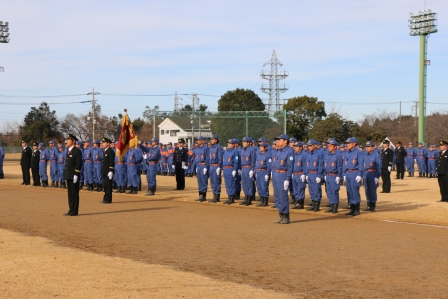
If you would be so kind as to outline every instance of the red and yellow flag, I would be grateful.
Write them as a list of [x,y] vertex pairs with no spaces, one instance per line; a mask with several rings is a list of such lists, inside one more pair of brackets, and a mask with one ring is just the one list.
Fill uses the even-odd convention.
[[138,145],[138,139],[135,133],[127,113],[127,111],[125,108],[125,114],[122,119],[122,127],[118,142],[116,149],[116,153],[118,160],[119,161],[120,161],[130,148],[136,148]]

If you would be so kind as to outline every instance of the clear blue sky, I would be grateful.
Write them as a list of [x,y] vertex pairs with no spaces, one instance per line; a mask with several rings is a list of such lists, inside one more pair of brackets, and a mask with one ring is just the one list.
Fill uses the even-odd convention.
[[[1,9],[0,20],[10,22],[10,44],[0,44],[0,65],[6,69],[0,76],[0,96],[0,112],[0,131],[6,122],[21,121],[32,105],[27,103],[65,103],[91,100],[91,96],[85,95],[93,89],[101,94],[96,97],[105,115],[116,115],[127,108],[131,118],[141,116],[145,107],[159,105],[161,110],[174,110],[174,97],[151,97],[111,96],[106,94],[158,95],[194,93],[219,96],[236,88],[252,89],[264,99],[268,96],[260,91],[262,81],[260,75],[264,63],[270,60],[273,49],[290,75],[284,82],[290,88],[281,98],[309,95],[326,102],[327,113],[334,111],[351,120],[358,121],[365,115],[384,111],[399,112],[399,104],[390,104],[402,101],[402,114],[411,114],[411,107],[418,96],[419,37],[409,36],[408,23],[409,12],[417,12],[426,6],[439,14],[438,33],[430,36],[428,59],[432,60],[428,72],[427,113],[448,109],[446,74],[448,67],[448,0],[384,0],[318,0],[312,1],[286,0],[282,2],[257,0],[199,1],[117,1],[113,0],[91,1],[47,1],[16,0],[4,2]],[[69,113],[84,114],[90,111],[90,103],[80,104],[49,104],[59,118]],[[219,97],[200,96],[200,103],[207,105],[211,111],[216,111]],[[45,98],[28,96],[77,94],[81,96]],[[190,96],[182,96],[184,105],[192,103]]]

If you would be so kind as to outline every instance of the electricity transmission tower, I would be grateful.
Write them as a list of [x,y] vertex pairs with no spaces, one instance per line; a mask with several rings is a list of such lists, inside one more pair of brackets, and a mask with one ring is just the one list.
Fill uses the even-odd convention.
[[288,86],[284,84],[280,84],[279,81],[285,79],[289,75],[287,71],[283,71],[283,73],[279,75],[279,67],[284,66],[277,58],[275,50],[274,50],[270,61],[266,62],[262,67],[264,68],[270,64],[270,70],[264,70],[263,68],[261,75],[262,79],[268,80],[269,84],[262,84],[261,91],[269,95],[267,107],[267,111],[278,110],[282,110],[282,107],[280,103],[280,93],[284,93],[288,90]]
[[181,110],[183,106],[181,102],[179,102],[183,100],[183,99],[179,97],[178,96],[177,92],[176,90],[175,95],[174,111],[179,111]]

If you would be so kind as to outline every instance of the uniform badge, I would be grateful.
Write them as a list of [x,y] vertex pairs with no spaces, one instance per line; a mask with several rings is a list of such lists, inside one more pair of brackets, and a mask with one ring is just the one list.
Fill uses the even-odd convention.
[[291,155],[290,158],[291,162],[293,159],[293,157]]

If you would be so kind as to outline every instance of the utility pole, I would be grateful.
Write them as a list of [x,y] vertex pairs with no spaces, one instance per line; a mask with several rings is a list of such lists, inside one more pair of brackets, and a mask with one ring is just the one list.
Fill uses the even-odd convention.
[[92,143],[95,138],[95,122],[96,124],[95,113],[96,106],[95,99],[95,95],[101,94],[99,93],[94,91],[94,89],[93,87],[92,92],[87,93],[87,95],[92,95],[92,140],[93,138]]

